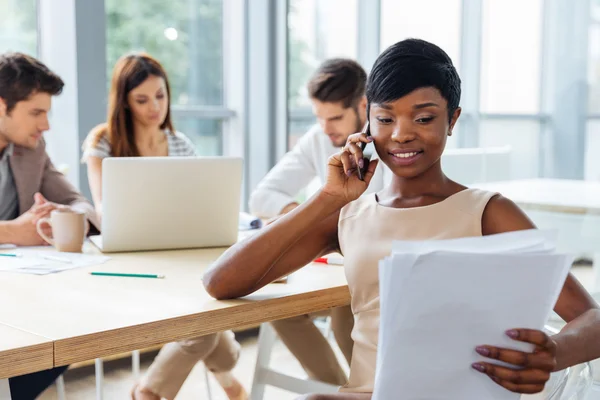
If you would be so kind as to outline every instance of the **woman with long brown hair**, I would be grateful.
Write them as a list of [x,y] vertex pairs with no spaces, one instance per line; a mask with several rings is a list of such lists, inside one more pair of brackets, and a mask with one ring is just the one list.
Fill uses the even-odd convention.
[[[170,89],[167,75],[159,62],[146,54],[130,54],[120,58],[114,69],[111,86],[107,122],[98,126],[91,131],[83,145],[83,161],[88,165],[88,179],[98,216],[102,216],[102,159],[108,157],[163,156],[192,156],[196,154],[193,144],[186,136],[174,129],[170,111]],[[195,364],[202,360],[213,373],[231,400],[244,400],[248,397],[241,384],[230,372],[236,364],[240,354],[240,346],[235,340],[232,332],[228,331],[168,344],[163,347],[146,374],[131,392],[134,400],[147,400],[174,399]]]

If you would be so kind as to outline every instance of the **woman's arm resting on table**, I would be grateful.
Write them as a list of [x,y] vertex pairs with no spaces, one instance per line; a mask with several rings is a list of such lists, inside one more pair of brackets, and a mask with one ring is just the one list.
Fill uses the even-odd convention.
[[231,247],[208,270],[203,279],[206,290],[212,296],[218,299],[224,299],[245,296],[278,279],[285,276],[309,263],[315,258],[337,249],[337,225],[339,213],[344,204],[325,193],[319,192],[310,200],[243,241]]
[[359,197],[365,192],[377,166],[377,159],[369,164],[363,181],[356,176],[357,167],[362,159],[362,154],[358,143],[372,141],[363,134],[357,134],[351,136],[341,153],[331,156],[328,162],[328,175],[326,185],[308,201],[264,228],[260,232],[233,246],[224,253],[206,273],[203,280],[207,292],[215,298],[224,299],[244,296],[306,265],[315,258],[338,249],[337,225],[340,211],[345,205]]

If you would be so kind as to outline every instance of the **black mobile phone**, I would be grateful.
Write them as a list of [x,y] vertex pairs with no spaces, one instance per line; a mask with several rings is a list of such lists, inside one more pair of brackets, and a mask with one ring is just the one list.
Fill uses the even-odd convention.
[[[364,161],[363,168],[357,168],[359,180],[364,180],[364,176],[367,170],[369,163],[374,151],[374,143],[367,143],[361,142],[361,149],[363,153],[363,159]],[[365,134],[369,138],[371,135],[369,122],[368,119],[361,133]]]

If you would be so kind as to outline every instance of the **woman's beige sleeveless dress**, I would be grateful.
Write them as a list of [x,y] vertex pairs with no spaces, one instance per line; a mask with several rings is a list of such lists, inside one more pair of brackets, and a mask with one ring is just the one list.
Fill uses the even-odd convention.
[[346,206],[341,212],[338,226],[340,247],[345,259],[345,271],[351,295],[351,305],[355,320],[352,336],[354,343],[349,382],[340,390],[346,392],[373,392],[380,312],[378,277],[378,261],[390,254],[393,240],[430,240],[477,236],[482,236],[481,221],[483,212],[488,202],[496,194],[476,189],[465,189],[436,204],[421,207],[397,209],[379,205],[375,194],[364,196]]

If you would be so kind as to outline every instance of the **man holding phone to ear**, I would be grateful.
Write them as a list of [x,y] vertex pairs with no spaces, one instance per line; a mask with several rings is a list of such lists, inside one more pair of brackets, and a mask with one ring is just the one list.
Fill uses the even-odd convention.
[[[250,211],[255,215],[265,218],[272,218],[287,213],[299,205],[295,198],[314,178],[318,178],[322,184],[325,182],[329,157],[341,150],[350,135],[362,130],[366,121],[366,109],[367,103],[365,92],[367,75],[363,68],[354,60],[337,58],[324,61],[311,78],[307,86],[314,113],[318,121],[260,182],[250,198]],[[336,385],[345,385],[347,378],[328,342],[316,327],[309,315],[277,321],[271,323],[282,340],[302,365],[310,378]],[[350,336],[354,320],[349,306],[331,310],[333,333],[342,352],[350,364],[353,342]],[[384,165],[377,169],[366,193],[372,193],[384,188]]]

